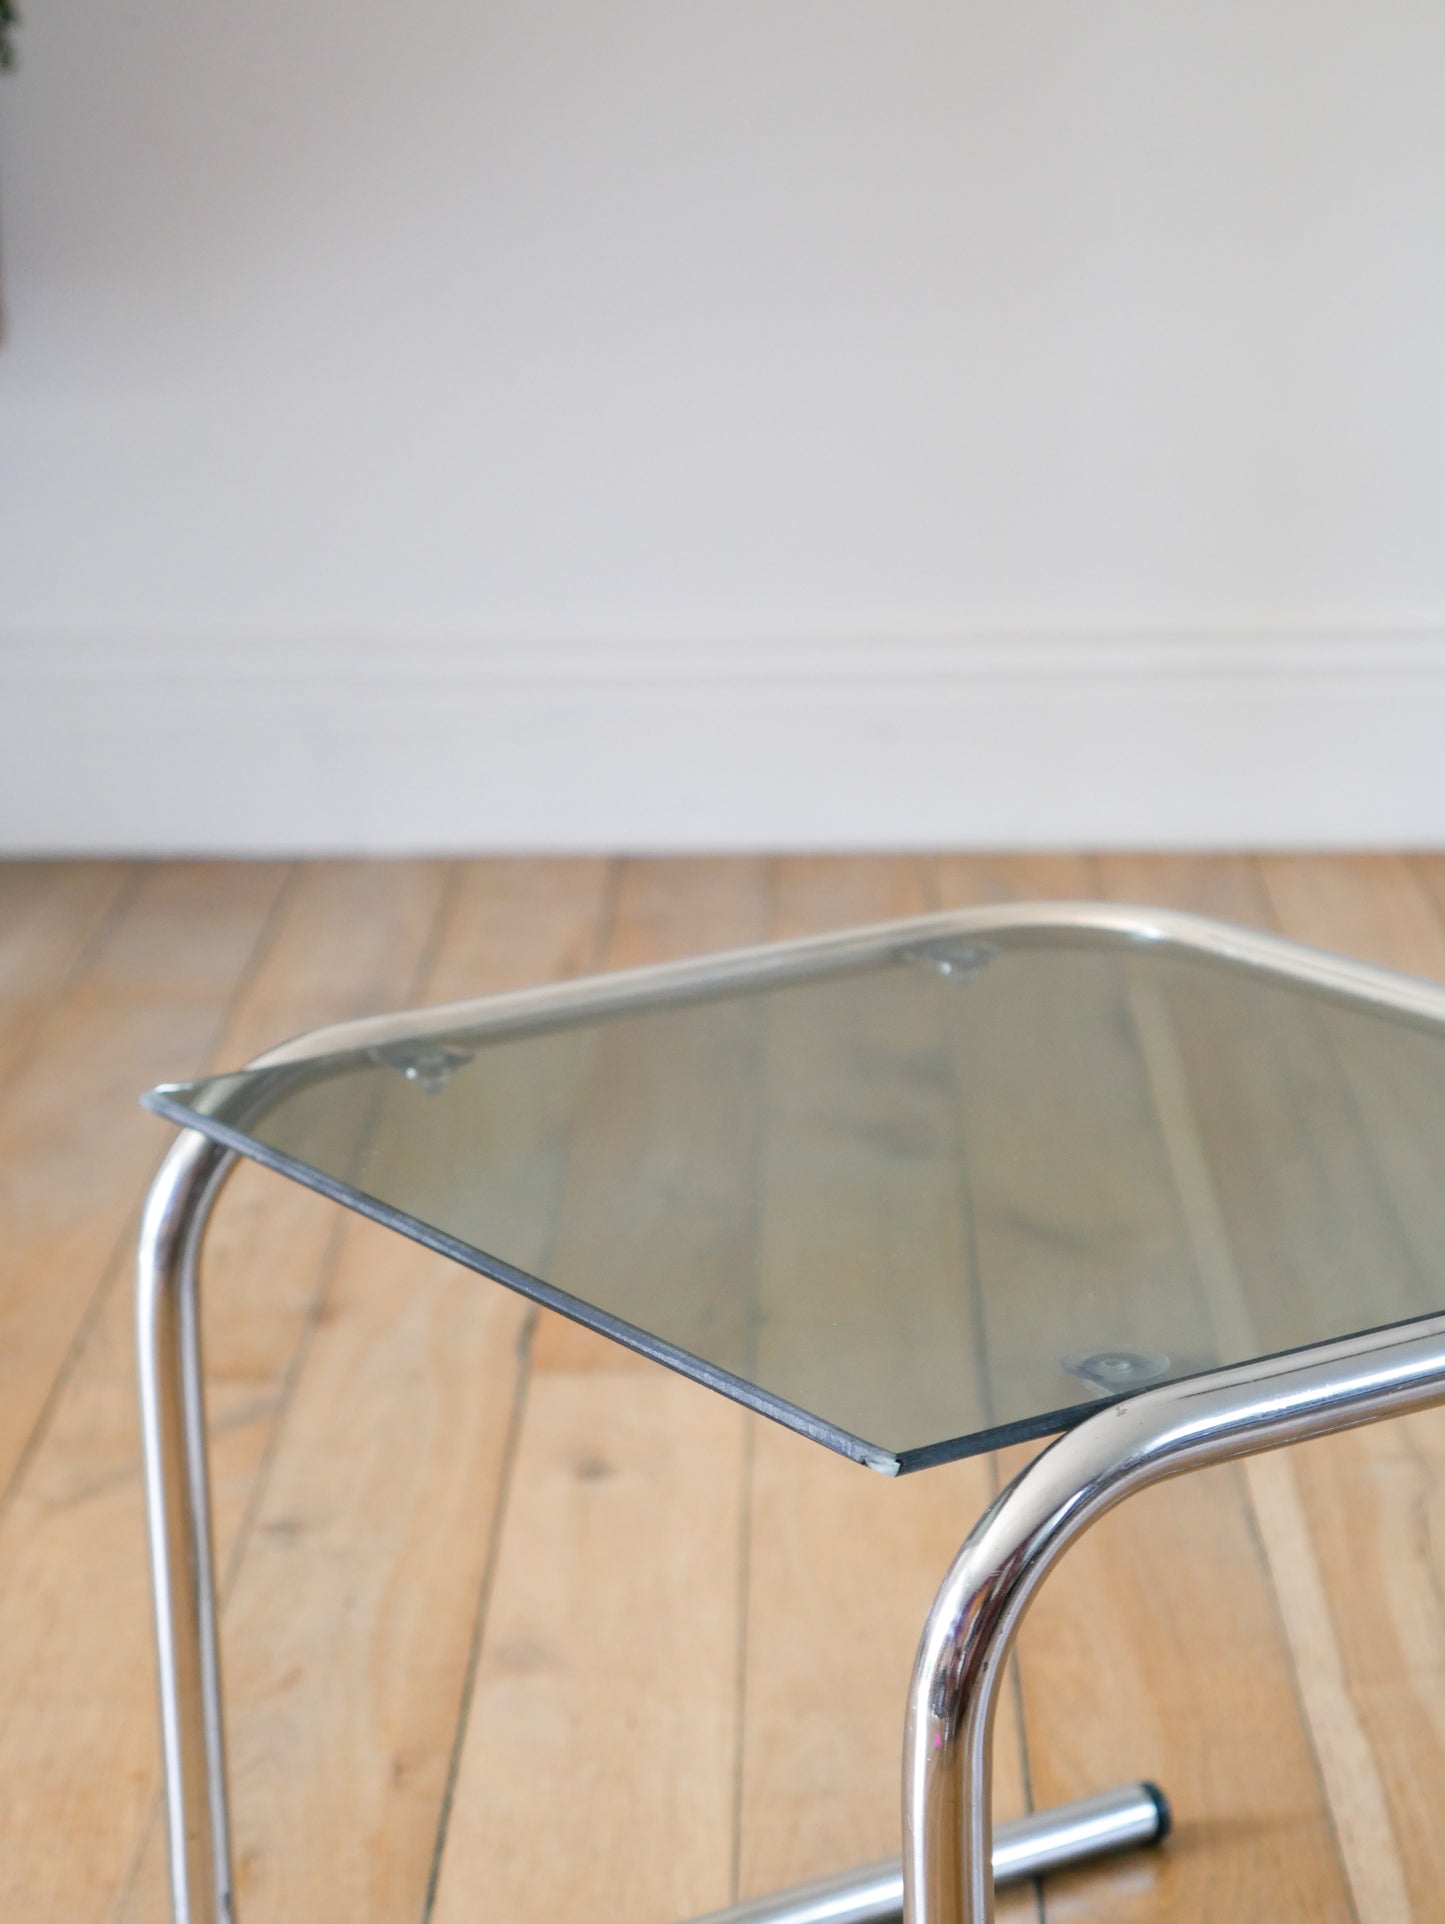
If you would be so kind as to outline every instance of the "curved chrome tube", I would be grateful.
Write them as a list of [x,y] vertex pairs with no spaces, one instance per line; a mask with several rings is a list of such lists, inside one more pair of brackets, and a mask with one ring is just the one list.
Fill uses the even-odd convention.
[[311,1061],[319,1057],[448,1033],[462,1027],[477,1035],[500,1034],[538,1024],[657,1006],[775,982],[781,984],[906,957],[952,938],[1024,935],[1061,939],[1090,934],[1127,946],[1141,944],[1169,946],[1254,970],[1265,977],[1308,985],[1325,994],[1390,1007],[1438,1022],[1445,1019],[1445,990],[1439,984],[1293,942],[1279,936],[1179,910],[1085,901],[985,905],[929,915],[547,984],[501,994],[327,1025],[275,1046],[248,1065],[255,1068]]
[[231,1924],[234,1917],[223,1742],[221,1690],[199,1326],[198,1257],[206,1220],[236,1158],[193,1130],[175,1141],[150,1190],[142,1219],[137,1270],[137,1333],[141,1422],[156,1626],[172,1901],[176,1924]]
[[[1133,1492],[1185,1471],[1445,1401],[1445,1314],[1398,1328],[1159,1387],[1101,1411],[1047,1449],[1001,1494],[968,1538],[934,1602],[915,1663],[905,1743],[903,1895],[907,1924],[988,1924],[993,1917],[992,1728],[1002,1670],[1026,1605],[1064,1550],[1096,1520]],[[176,1924],[234,1924],[199,1328],[198,1255],[207,1219],[236,1158],[195,1131],[180,1135],[151,1188],[140,1229],[137,1310],[141,1416],[156,1614],[173,1910]]]
[[1005,1662],[1024,1612],[1043,1579],[1068,1547],[1108,1510],[1139,1490],[1184,1472],[1445,1401],[1445,1314],[1419,1322],[1159,1387],[1100,1411],[1038,1456],[995,1501],[966,1541],[936,1598],[920,1645],[910,1691],[904,1758],[904,1911],[906,1924],[991,1924],[994,1915],[991,1837],[991,1759],[994,1715]]
[[[206,1223],[237,1157],[193,1130],[179,1135],[154,1180],[142,1217],[137,1270],[137,1335],[141,1423],[155,1615],[173,1924],[236,1924],[229,1833],[216,1589],[214,1576],[199,1315],[199,1259]],[[1000,1834],[996,1870],[1005,1882],[1036,1875],[1052,1864],[1079,1862],[1114,1849],[1157,1840],[1163,1830],[1157,1793],[1134,1785],[1105,1797],[1032,1817]],[[806,1921],[896,1916],[902,1888],[897,1862],[830,1881],[823,1910],[816,1890],[789,1893],[734,1913]]]

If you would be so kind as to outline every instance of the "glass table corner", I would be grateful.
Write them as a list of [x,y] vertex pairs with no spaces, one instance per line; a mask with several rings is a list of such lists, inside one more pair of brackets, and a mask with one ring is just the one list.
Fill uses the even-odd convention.
[[237,1156],[258,1162],[882,1474],[901,1475],[1009,1443],[1052,1437],[976,1524],[943,1581],[922,1635],[905,1715],[901,1858],[716,1914],[737,1924],[984,1924],[996,1885],[1166,1836],[1164,1793],[1137,1783],[993,1831],[988,1796],[993,1714],[1004,1660],[1038,1584],[1084,1529],[1135,1491],[1197,1467],[1445,1400],[1445,989],[1181,912],[1090,904],[1034,904],[970,910],[336,1026],[284,1044],[245,1069],[153,1090],[146,1105],[182,1130],[150,1192],[142,1224],[138,1277],[139,1373],[158,1643],[173,1908],[178,1924],[234,1924],[198,1302],[200,1252],[210,1211]]

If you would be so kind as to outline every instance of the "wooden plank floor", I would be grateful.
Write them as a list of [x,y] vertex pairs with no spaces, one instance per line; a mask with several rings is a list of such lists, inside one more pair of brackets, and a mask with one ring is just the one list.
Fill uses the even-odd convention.
[[[658,1924],[896,1848],[899,1724],[912,1647],[938,1575],[1015,1454],[886,1483],[263,1173],[243,1167],[221,1206],[209,1248],[206,1319],[242,1924]],[[134,1101],[152,1081],[224,1065],[325,1020],[968,902],[1081,895],[1192,906],[1445,979],[1445,859],[1060,856],[0,866],[0,1920],[157,1924],[166,1914],[130,1320],[130,1257],[142,1192],[167,1135]],[[1003,1914],[1044,1924],[1445,1920],[1445,1416],[1431,1414],[1190,1479],[1116,1512],[1065,1563],[1028,1622],[998,1747],[1002,1814],[1149,1774],[1172,1788],[1181,1822],[1170,1849],[1013,1896]],[[627,1108],[620,1102],[614,1152],[625,1167]]]

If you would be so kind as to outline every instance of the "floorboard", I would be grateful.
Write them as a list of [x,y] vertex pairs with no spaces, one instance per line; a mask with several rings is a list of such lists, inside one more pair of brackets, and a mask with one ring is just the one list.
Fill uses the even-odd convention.
[[[747,1420],[742,1410],[615,1346],[544,1315],[533,1336],[533,1365],[470,1701],[432,1915],[438,1924],[465,1924],[480,1916],[521,1924],[594,1916],[625,1923],[685,1916],[724,1905],[731,1893],[739,1712],[737,1677],[746,1506]],[[741,947],[766,935],[766,868],[761,862],[622,863],[601,959],[609,968],[665,961],[702,946]],[[562,1273],[592,1258],[610,1264],[623,1252],[605,1247],[603,1229],[637,1249],[649,1232],[645,1212],[617,1219],[609,1190],[627,1177],[629,1141],[647,1121],[604,1043],[593,1060],[560,1202],[554,1260]],[[693,1258],[717,1266],[729,1258],[725,1238]],[[710,1064],[726,1109],[729,1064]]]

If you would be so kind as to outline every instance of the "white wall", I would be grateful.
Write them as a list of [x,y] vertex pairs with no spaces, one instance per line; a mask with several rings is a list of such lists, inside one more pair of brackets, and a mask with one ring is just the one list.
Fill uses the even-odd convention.
[[1445,10],[1427,0],[633,0],[117,0],[104,8],[28,7],[18,75],[0,89],[0,193],[8,336],[0,356],[0,842],[22,847],[1445,839]]

